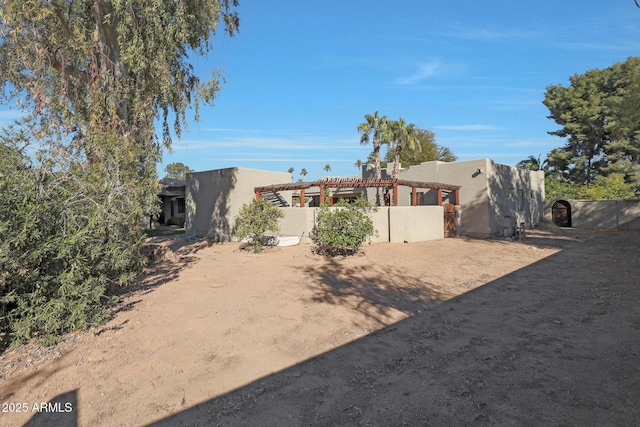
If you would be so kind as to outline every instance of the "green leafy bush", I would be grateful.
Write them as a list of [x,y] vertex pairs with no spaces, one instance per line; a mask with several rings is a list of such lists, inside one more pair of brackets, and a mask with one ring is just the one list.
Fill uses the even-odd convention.
[[181,227],[183,227],[185,222],[185,218],[177,217],[172,217],[167,221],[167,225],[173,225]]
[[249,204],[244,204],[235,219],[235,236],[240,239],[244,239],[248,238],[255,253],[261,252],[266,231],[270,231],[275,233],[279,231],[279,219],[284,216],[282,210],[263,199],[255,199]]
[[358,198],[352,204],[341,200],[333,209],[325,205],[318,208],[317,222],[312,233],[311,238],[316,246],[316,252],[328,255],[347,255],[356,253],[364,243],[371,243],[371,237],[376,234],[370,214],[378,210],[363,198]]
[[636,187],[632,184],[626,183],[623,174],[614,173],[607,176],[599,175],[595,177],[593,184],[588,185],[571,183],[557,180],[553,177],[545,176],[545,191],[547,200],[559,197],[564,197],[576,199],[637,199]]
[[144,210],[134,199],[141,194],[110,181],[90,166],[59,163],[40,157],[40,164],[33,166],[21,148],[10,137],[0,135],[0,245],[0,348],[34,338],[45,344],[56,343],[56,337],[68,331],[103,323],[109,319],[116,287],[131,283],[146,260],[141,254],[140,248],[144,240],[138,221]]

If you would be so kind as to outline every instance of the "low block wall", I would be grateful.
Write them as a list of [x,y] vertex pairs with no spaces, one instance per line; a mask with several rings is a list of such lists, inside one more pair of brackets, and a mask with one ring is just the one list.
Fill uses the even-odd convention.
[[372,237],[372,243],[386,242],[390,242],[390,234],[389,211],[393,208],[387,207],[380,207],[377,212],[373,213],[371,217],[374,225],[374,228],[378,233]]
[[290,208],[283,208],[284,217],[280,221],[280,230],[279,234],[285,236],[303,236],[302,242],[307,243],[311,242],[309,235],[313,228],[315,223],[316,213],[316,208],[308,208],[292,207]]
[[569,204],[570,208],[570,214],[572,227],[590,229],[623,230],[640,230],[640,200],[586,200],[564,199],[556,199],[546,202],[545,209],[547,218],[552,222],[552,206],[556,201],[561,200]]
[[[444,238],[444,214],[442,206],[418,206],[414,207],[383,207],[371,215],[377,235],[372,237],[372,242],[416,242]],[[284,217],[280,221],[280,235],[295,236],[303,236],[303,242],[310,242],[309,235],[313,229],[315,222],[318,208],[298,207],[283,208]]]
[[394,243],[411,242],[416,242],[444,238],[444,212],[442,206],[416,206],[414,207],[398,207],[390,208],[389,214],[390,242]]

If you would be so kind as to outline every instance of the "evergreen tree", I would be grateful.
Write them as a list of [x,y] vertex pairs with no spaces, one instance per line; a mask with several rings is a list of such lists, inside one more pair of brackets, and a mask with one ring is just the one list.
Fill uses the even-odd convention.
[[638,186],[640,169],[640,101],[640,58],[631,57],[625,63],[617,63],[608,68],[590,70],[583,74],[576,74],[570,77],[570,86],[554,85],[547,87],[544,103],[550,110],[550,117],[562,128],[548,133],[566,138],[566,145],[549,154],[549,165],[556,175],[578,185],[592,185],[597,177],[621,172],[627,182]]

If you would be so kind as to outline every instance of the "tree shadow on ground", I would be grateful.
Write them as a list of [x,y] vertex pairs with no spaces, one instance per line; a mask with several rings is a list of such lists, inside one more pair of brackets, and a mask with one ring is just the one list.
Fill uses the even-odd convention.
[[[635,402],[640,401],[640,387],[636,357],[640,352],[640,317],[636,314],[640,300],[637,271],[622,275],[620,267],[632,268],[640,262],[637,234],[625,236],[596,235],[589,244],[578,244],[468,292],[362,338],[189,408],[151,424],[155,426],[201,425],[550,425],[633,425],[640,415]],[[330,262],[325,266],[310,272],[322,275],[313,284],[319,301],[342,304],[353,296],[370,298],[374,309],[382,298],[396,299],[395,306],[406,311],[417,310],[418,302],[435,296],[412,291],[413,279],[407,282],[408,289],[395,294],[385,288],[392,285],[387,272],[376,271],[350,289],[349,268]]]
[[402,269],[392,266],[348,265],[343,261],[350,261],[343,258],[327,258],[325,263],[318,265],[310,265],[304,268],[305,273],[309,280],[307,284],[314,294],[311,300],[317,303],[346,306],[363,314],[368,318],[382,325],[388,324],[394,311],[398,311],[408,315],[419,313],[434,304],[447,298],[446,290],[438,285],[428,282]]
[[555,248],[562,249],[570,247],[578,243],[583,242],[589,238],[589,235],[593,234],[594,230],[564,229],[555,225],[539,224],[534,228],[529,228],[525,230],[524,236],[521,240],[513,236],[482,239],[466,236],[457,237],[470,242],[481,242],[490,245],[502,245],[516,242],[540,248]]
[[157,287],[176,279],[181,271],[189,267],[198,260],[196,253],[205,248],[216,244],[214,240],[196,238],[184,235],[160,237],[150,239],[145,243],[143,252],[149,259],[148,264],[138,276],[134,283],[128,286],[118,288],[117,295],[122,296],[146,293]]
[[[145,243],[143,251],[149,260],[147,265],[132,284],[115,289],[118,302],[113,312],[114,317],[119,313],[132,310],[141,300],[131,298],[144,295],[163,285],[176,279],[182,271],[198,261],[197,252],[203,249],[218,243],[210,239],[201,239],[186,235],[153,237]],[[96,333],[99,334],[107,330],[103,328]],[[118,330],[120,326],[112,327]]]

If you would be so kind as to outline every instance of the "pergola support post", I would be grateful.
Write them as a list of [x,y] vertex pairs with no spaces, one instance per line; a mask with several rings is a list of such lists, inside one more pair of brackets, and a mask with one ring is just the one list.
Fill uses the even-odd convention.
[[258,191],[256,191],[255,194],[256,200],[260,200],[261,196],[261,193]]
[[393,206],[398,206],[398,184],[399,183],[395,182],[393,184]]
[[437,194],[438,206],[442,206],[443,204],[443,190],[440,188],[437,189]]
[[320,204],[321,206],[325,204],[325,189],[324,185],[320,185]]
[[417,191],[416,187],[412,187],[412,202],[411,206],[417,206]]
[[304,207],[305,205],[305,189],[303,188],[301,189],[300,190],[300,207]]

